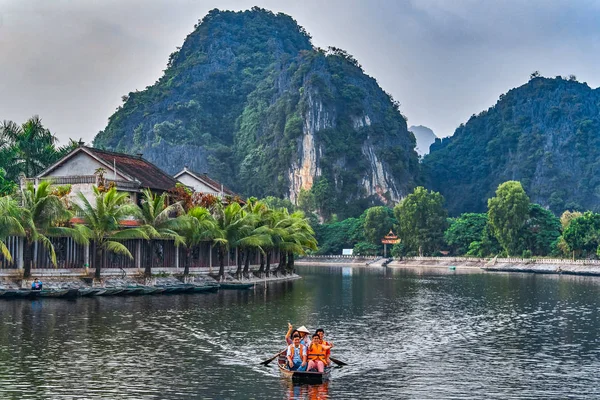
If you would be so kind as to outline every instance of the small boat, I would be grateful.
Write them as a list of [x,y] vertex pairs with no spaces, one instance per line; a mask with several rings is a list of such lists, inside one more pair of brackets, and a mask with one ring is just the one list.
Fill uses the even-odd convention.
[[157,290],[157,288],[149,286],[145,286],[147,287],[141,287],[141,290],[135,294],[143,295],[145,295],[154,294]]
[[113,287],[108,287],[104,289],[107,290],[101,295],[108,296],[117,295],[121,293],[124,289],[123,288]]
[[83,288],[79,289],[79,295],[83,297],[90,296],[95,296],[97,292],[98,292],[104,289],[96,288]]
[[193,287],[193,293],[202,293],[217,292],[219,288],[219,286],[212,285],[202,286],[198,285]]
[[153,287],[154,291],[151,293],[149,294],[157,295],[155,294],[160,294],[164,293],[166,289],[163,287]]
[[142,294],[142,292],[144,289],[144,287],[140,287],[132,286],[131,287],[127,287],[123,289],[123,291],[118,294],[120,295],[135,295]]
[[278,366],[281,374],[283,378],[290,379],[295,382],[310,383],[320,383],[328,381],[331,373],[332,367],[325,367],[324,372],[308,371],[290,371],[286,366],[286,359],[283,355],[278,358]]
[[221,283],[220,286],[221,289],[230,290],[239,290],[250,289],[254,287],[256,285],[253,283]]
[[164,286],[157,286],[160,288],[164,288],[164,294],[175,294],[182,293],[188,290],[189,289],[187,286],[183,285],[166,285]]
[[37,297],[42,297],[63,298],[76,298],[79,294],[79,289],[48,289],[50,290],[32,291],[32,293]]

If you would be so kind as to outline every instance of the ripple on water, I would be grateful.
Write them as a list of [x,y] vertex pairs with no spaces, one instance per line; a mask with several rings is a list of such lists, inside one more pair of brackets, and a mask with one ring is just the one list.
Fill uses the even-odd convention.
[[[79,299],[75,302],[51,301],[0,301],[0,398],[83,398],[166,399],[188,397],[215,398],[397,398],[416,399],[463,398],[587,398],[599,395],[600,381],[597,372],[600,366],[598,310],[600,289],[599,279],[520,275],[416,273],[355,269],[350,277],[342,275],[341,268],[307,268],[301,269],[305,279],[290,283],[269,285],[267,290],[193,295]],[[332,381],[324,385],[293,385],[280,378],[275,362],[266,368],[258,363],[284,348],[282,339],[288,321],[314,329],[322,326],[335,344],[334,355],[352,366],[334,370]]]

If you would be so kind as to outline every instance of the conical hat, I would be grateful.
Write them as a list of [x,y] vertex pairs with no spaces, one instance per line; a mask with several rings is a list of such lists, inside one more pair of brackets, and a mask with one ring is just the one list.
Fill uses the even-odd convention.
[[298,332],[302,332],[308,334],[310,333],[307,328],[304,325],[296,329]]

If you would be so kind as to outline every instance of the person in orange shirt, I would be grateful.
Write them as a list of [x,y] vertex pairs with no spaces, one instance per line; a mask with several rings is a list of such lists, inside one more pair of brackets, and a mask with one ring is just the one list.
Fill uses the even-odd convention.
[[315,334],[317,334],[321,340],[321,344],[323,344],[331,347],[326,350],[326,356],[325,365],[329,365],[330,363],[330,359],[329,361],[331,350],[330,352],[330,348],[333,347],[333,343],[329,342],[324,339],[324,329],[320,328],[316,330]]
[[319,372],[324,372],[325,363],[327,358],[326,357],[326,351],[331,348],[331,346],[323,345],[320,338],[318,334],[314,334],[312,338],[311,344],[308,346],[308,350],[307,354],[308,358],[308,362],[307,371],[315,369]]

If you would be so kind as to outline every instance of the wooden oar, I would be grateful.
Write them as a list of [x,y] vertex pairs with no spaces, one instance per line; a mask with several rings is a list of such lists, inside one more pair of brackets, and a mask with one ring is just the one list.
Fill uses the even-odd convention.
[[340,366],[344,366],[348,365],[348,364],[341,361],[332,357],[329,357],[330,360]]
[[285,352],[287,350],[282,350],[282,351],[278,353],[271,358],[264,361],[259,364],[263,365],[267,365],[271,362],[276,358]]

